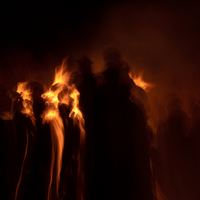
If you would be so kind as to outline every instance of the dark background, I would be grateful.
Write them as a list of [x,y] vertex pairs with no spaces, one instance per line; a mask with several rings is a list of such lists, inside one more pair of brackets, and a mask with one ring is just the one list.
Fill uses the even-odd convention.
[[93,61],[93,68],[94,72],[102,71],[104,65],[102,55],[105,49],[110,46],[118,48],[131,67],[137,71],[144,71],[144,79],[148,81],[153,82],[158,86],[155,90],[156,95],[162,90],[172,89],[182,94],[184,90],[188,91],[189,95],[200,96],[194,87],[199,86],[200,70],[199,66],[200,62],[199,56],[200,54],[200,24],[199,1],[141,1],[103,0],[101,1],[86,1],[44,2],[7,2],[1,3],[0,22],[1,27],[0,36],[0,76],[1,82],[11,89],[20,81],[26,81],[32,79],[48,85],[52,82],[55,67],[61,64],[64,57],[68,56],[72,57],[75,61],[85,54]]
[[59,34],[65,33],[66,37],[70,38],[69,41],[76,40],[79,36],[83,40],[82,35],[85,34],[87,24],[92,24],[92,29],[99,24],[100,14],[103,8],[109,3],[114,3],[116,2],[111,0],[109,1],[104,0],[102,1],[75,1],[51,2],[36,2],[38,1],[22,3],[18,2],[6,2],[1,5],[1,48],[9,47],[7,46],[12,45],[18,45],[26,47],[35,53],[39,54],[40,49],[49,47],[52,49],[57,47],[60,45],[55,41]]

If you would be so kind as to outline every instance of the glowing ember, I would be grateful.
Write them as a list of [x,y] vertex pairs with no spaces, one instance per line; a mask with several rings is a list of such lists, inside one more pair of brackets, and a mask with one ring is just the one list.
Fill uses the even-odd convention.
[[137,76],[133,71],[127,74],[129,75],[129,76],[134,82],[138,87],[140,87],[146,91],[148,90],[148,88],[156,87],[155,86],[155,85],[151,83],[145,82],[143,79],[143,72],[140,72]]

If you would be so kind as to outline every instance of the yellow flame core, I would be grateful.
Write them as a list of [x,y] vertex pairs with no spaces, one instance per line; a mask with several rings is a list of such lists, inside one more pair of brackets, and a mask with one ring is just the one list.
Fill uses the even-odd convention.
[[[69,99],[73,100],[72,103],[72,109],[69,115],[78,125],[80,129],[81,134],[80,143],[80,149],[77,157],[78,165],[77,183],[78,195],[78,199],[82,199],[83,193],[81,189],[83,184],[83,179],[82,164],[83,160],[80,159],[84,156],[80,156],[80,150],[82,150],[85,145],[84,139],[85,137],[85,133],[84,126],[85,122],[82,114],[78,107],[79,103],[79,98],[80,94],[75,85],[69,85],[70,74],[66,72],[64,64],[62,66],[55,69],[55,76],[54,81],[50,89],[46,93],[42,94],[42,98],[46,101],[47,106],[42,116],[44,122],[50,123],[51,130],[52,144],[52,153],[51,170],[49,187],[48,192],[48,199],[50,199],[50,192],[52,189],[51,187],[53,178],[53,174],[54,162],[57,161],[56,187],[57,199],[58,197],[58,192],[60,179],[60,175],[62,164],[62,157],[64,146],[64,127],[62,119],[60,116],[58,106],[60,103],[69,105]],[[66,88],[68,92],[63,95],[62,98],[58,98],[58,95]],[[55,159],[55,152],[57,153]]]
[[51,89],[42,95],[42,98],[45,99],[46,103],[46,104],[50,105],[51,104],[55,106],[57,108],[60,101],[58,99],[58,95],[67,85],[69,81],[70,75],[70,74],[66,72],[64,64],[62,64],[61,67],[57,67],[55,70],[55,76],[54,81],[52,85],[56,87],[54,90]]
[[55,92],[54,92],[50,90],[51,91],[49,91],[42,95],[43,98],[46,99],[46,103],[48,104],[52,104],[55,105],[56,108],[59,102],[57,95],[59,94],[56,94],[60,92],[59,91]]
[[155,87],[155,85],[151,83],[145,82],[143,79],[143,72],[141,72],[137,75],[134,74],[133,76],[133,71],[127,74],[129,75],[129,76],[134,82],[138,87],[140,87],[146,91],[150,88]]
[[63,62],[60,68],[58,66],[55,70],[55,76],[54,81],[52,85],[54,85],[58,83],[63,84],[67,84],[69,80],[70,76],[69,73],[67,73],[65,69],[66,69],[65,65],[64,64]]
[[28,83],[29,82],[20,82],[17,84],[17,88],[16,92],[19,93],[22,99],[23,110],[21,112],[27,116],[29,116],[33,123],[34,125],[35,123],[35,119],[33,109],[33,105],[32,92],[28,86],[27,87]]
[[72,105],[73,107],[69,115],[71,118],[83,119],[84,120],[82,113],[79,108],[78,106],[79,104],[79,98],[80,94],[78,90],[76,89],[75,85],[72,85],[71,89],[72,91],[70,95],[70,96],[73,100],[73,104]]

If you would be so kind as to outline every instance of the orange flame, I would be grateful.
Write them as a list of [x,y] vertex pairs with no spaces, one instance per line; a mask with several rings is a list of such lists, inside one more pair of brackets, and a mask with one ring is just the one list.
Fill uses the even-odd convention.
[[79,200],[83,200],[84,192],[84,174],[83,170],[84,158],[85,140],[85,137],[86,133],[84,129],[85,121],[83,115],[78,106],[79,104],[79,98],[80,94],[78,90],[76,89],[75,85],[72,85],[71,90],[72,88],[72,94],[71,92],[70,97],[74,100],[73,102],[73,106],[72,110],[69,115],[74,121],[74,122],[78,124],[80,131],[80,146],[78,152],[77,159],[78,163],[77,182],[77,199]]
[[[64,126],[61,118],[59,113],[58,106],[59,102],[58,95],[64,88],[68,82],[69,78],[69,75],[66,71],[65,73],[65,69],[64,65],[60,65],[62,66],[55,69],[55,76],[54,81],[50,89],[46,93],[42,94],[42,98],[45,99],[47,105],[48,105],[42,116],[43,120],[43,123],[48,122],[46,123],[50,123],[51,132],[52,144],[52,152],[50,181],[48,191],[48,199],[50,199],[50,194],[53,176],[53,169],[55,160],[57,157],[57,161],[56,188],[56,194],[58,199],[58,192],[60,179],[60,175],[62,164],[62,157],[64,146]],[[56,158],[55,156],[55,151],[57,154]]]
[[150,88],[155,87],[155,85],[151,83],[145,82],[143,79],[143,72],[141,72],[137,75],[133,72],[135,71],[130,71],[132,72],[128,73],[129,76],[134,82],[138,87],[140,87],[146,91]]
[[[33,109],[32,91],[28,87],[28,82],[20,82],[17,84],[17,88],[16,92],[19,93],[22,99],[23,110],[20,112],[30,118],[33,124],[35,125],[35,118],[34,114]],[[29,139],[27,129],[26,132],[26,139],[27,139],[26,143],[26,147],[24,156],[20,173],[20,175],[17,186],[15,192],[15,200],[17,199],[19,187],[21,182],[22,176],[24,165],[26,159],[28,148],[28,141]],[[32,137],[33,135],[31,131]]]
[[46,102],[49,106],[50,104],[54,105],[57,109],[57,107],[60,101],[58,99],[58,95],[67,85],[69,81],[70,75],[69,73],[65,72],[65,67],[63,63],[60,68],[58,66],[55,70],[55,74],[54,83],[53,81],[52,88],[54,85],[55,89],[50,88],[49,91],[48,91],[42,95],[42,98],[46,100]]
[[[61,117],[59,115],[58,111],[56,110],[52,111],[51,111],[46,114],[43,120],[50,123],[51,132],[52,144],[52,154],[51,167],[51,171],[50,182],[48,192],[48,199],[50,199],[50,193],[53,176],[53,171],[54,163],[56,159],[57,158],[57,163],[56,169],[57,167],[56,182],[56,193],[58,198],[58,192],[60,179],[60,175],[62,164],[62,155],[64,147],[64,128]],[[57,153],[57,157],[55,155],[55,151]]]
[[[42,117],[43,119],[43,123],[47,122],[50,123],[51,130],[52,144],[52,151],[51,170],[49,187],[48,192],[48,199],[50,199],[50,194],[53,176],[53,172],[54,164],[56,158],[57,157],[57,174],[56,187],[57,199],[58,197],[58,192],[60,179],[60,175],[62,164],[62,157],[64,146],[64,125],[59,113],[58,106],[61,103],[69,105],[69,100],[71,99],[73,100],[72,105],[72,109],[69,115],[79,127],[81,132],[80,145],[80,149],[77,157],[78,165],[77,182],[78,195],[78,199],[83,199],[82,190],[81,190],[83,183],[83,177],[82,166],[83,160],[80,159],[83,157],[80,152],[84,147],[85,132],[84,127],[85,122],[82,114],[78,107],[79,103],[79,96],[80,94],[77,89],[75,85],[70,86],[69,84],[70,74],[66,72],[66,68],[63,63],[60,68],[58,66],[55,70],[55,76],[54,81],[50,89],[46,93],[42,94],[42,98],[46,101],[47,107]],[[65,93],[60,99],[59,94],[66,89],[70,92]],[[57,153],[56,157],[55,155],[55,149]]]
[[20,82],[17,84],[17,88],[16,92],[19,93],[22,99],[23,110],[21,112],[31,119],[34,125],[35,123],[35,118],[33,110],[33,105],[32,92],[28,86],[27,87],[28,83],[29,82]]
[[20,184],[21,182],[22,176],[24,165],[26,159],[28,148],[28,143],[29,137],[28,136],[28,132],[26,129],[26,145],[24,157],[22,163],[22,165],[19,178],[18,183],[16,187],[15,194],[15,200],[17,200],[18,193]]

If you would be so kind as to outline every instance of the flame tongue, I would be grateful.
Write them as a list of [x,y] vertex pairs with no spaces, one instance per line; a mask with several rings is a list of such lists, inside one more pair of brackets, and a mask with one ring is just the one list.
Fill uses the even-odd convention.
[[[65,69],[62,65],[60,68],[56,68],[55,71],[55,78],[53,83],[51,87],[46,93],[42,94],[42,98],[46,101],[47,106],[42,116],[43,120],[43,123],[48,122],[46,123],[50,123],[51,132],[52,144],[52,154],[50,174],[50,179],[48,191],[48,199],[51,199],[50,195],[53,178],[54,164],[55,161],[57,161],[56,168],[56,194],[58,199],[58,192],[60,179],[60,175],[62,164],[62,157],[64,146],[64,127],[58,108],[59,101],[58,96],[61,91],[66,87],[66,82],[67,84],[69,75],[65,72],[64,71]],[[55,154],[56,151],[56,156]]]
[[85,134],[86,134],[84,129],[85,121],[83,117],[83,115],[78,106],[79,104],[79,97],[80,93],[79,92],[76,88],[75,85],[72,85],[72,92],[70,95],[70,96],[73,100],[73,108],[69,115],[79,127],[80,131],[80,144],[77,155],[78,168],[77,175],[77,199],[79,200],[83,200],[84,192],[84,174],[83,170],[84,158],[85,140]]
[[16,92],[19,93],[22,99],[22,102],[23,108],[21,112],[27,116],[29,116],[33,123],[34,125],[35,123],[35,118],[33,110],[33,105],[32,92],[30,88],[28,86],[28,82],[19,82],[17,86],[17,88]]
[[[42,94],[42,98],[46,101],[47,106],[42,116],[44,122],[50,123],[51,130],[52,146],[52,153],[51,170],[49,187],[48,192],[48,199],[50,199],[50,193],[53,188],[51,188],[53,179],[53,174],[54,162],[57,162],[56,166],[57,170],[56,175],[56,192],[57,198],[59,198],[58,193],[60,179],[60,175],[62,164],[62,157],[64,146],[64,127],[62,119],[60,115],[59,108],[58,108],[60,103],[73,106],[69,115],[78,125],[80,129],[81,134],[80,143],[80,148],[78,151],[77,160],[78,166],[77,179],[78,199],[83,199],[83,193],[81,189],[83,184],[83,174],[82,170],[83,156],[80,156],[80,152],[85,146],[84,140],[85,136],[84,124],[85,122],[82,114],[78,107],[79,103],[79,96],[80,94],[77,89],[75,85],[69,85],[70,74],[66,72],[64,64],[59,68],[58,66],[55,70],[55,78],[53,83],[49,90],[46,93]],[[56,151],[56,156],[55,154]]]
[[[19,82],[17,86],[17,88],[16,92],[20,95],[22,99],[22,103],[23,107],[21,111],[21,113],[25,115],[30,118],[33,124],[35,125],[35,118],[33,110],[33,105],[32,92],[30,88],[29,86],[28,88],[28,82]],[[28,147],[28,143],[29,139],[28,135],[28,131],[26,129],[26,146],[24,156],[22,163],[19,179],[16,187],[15,194],[15,200],[17,200],[19,188],[21,182],[23,171],[24,166],[27,155]],[[31,133],[33,137],[33,133],[31,131]],[[13,101],[17,100],[14,98],[13,98],[14,100]],[[13,109],[12,107],[11,112],[12,114],[12,109]],[[11,106],[13,107],[13,105]]]

